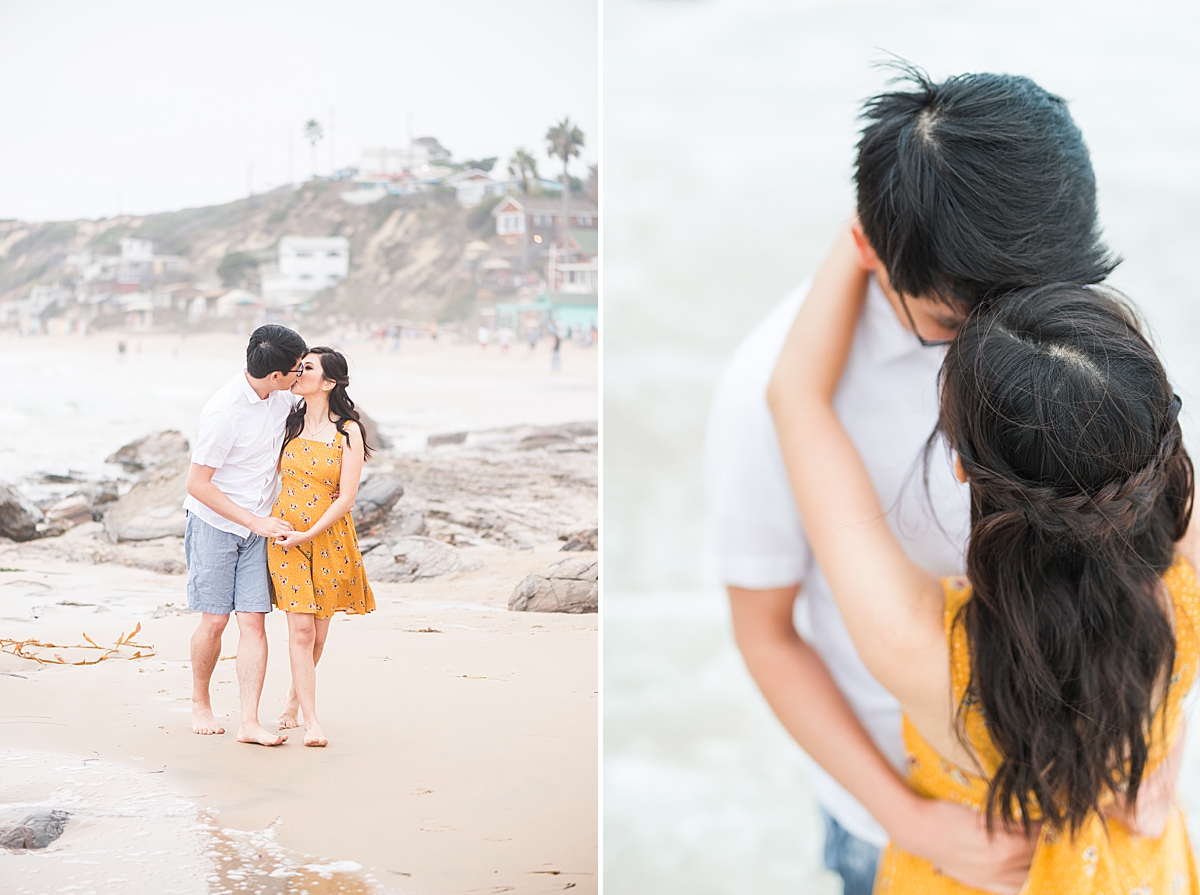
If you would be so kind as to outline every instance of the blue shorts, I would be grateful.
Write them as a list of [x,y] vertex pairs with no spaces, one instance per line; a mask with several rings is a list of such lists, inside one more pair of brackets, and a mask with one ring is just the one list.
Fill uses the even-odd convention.
[[878,862],[880,857],[880,849],[874,845],[858,838],[846,830],[822,807],[821,812],[825,823],[826,835],[824,850],[824,862],[826,867],[842,877],[844,895],[871,895]]
[[215,528],[192,513],[188,513],[185,526],[184,545],[188,572],[187,591],[189,609],[225,616],[232,612],[270,612],[271,608],[267,562],[266,538],[252,533],[244,537]]

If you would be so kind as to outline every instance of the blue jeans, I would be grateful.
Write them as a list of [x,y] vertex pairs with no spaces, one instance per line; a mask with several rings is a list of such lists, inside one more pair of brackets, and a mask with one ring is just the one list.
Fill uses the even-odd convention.
[[826,833],[824,849],[824,865],[842,877],[844,895],[871,895],[880,851],[877,847],[856,837],[847,831],[828,813],[822,809]]

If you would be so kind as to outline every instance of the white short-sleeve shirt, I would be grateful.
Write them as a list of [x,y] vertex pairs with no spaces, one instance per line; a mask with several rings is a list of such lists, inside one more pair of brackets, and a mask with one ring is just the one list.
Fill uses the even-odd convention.
[[[797,629],[821,656],[847,700],[885,756],[903,773],[899,703],[867,672],[852,643],[819,567],[814,562],[793,497],[765,396],[768,382],[789,330],[809,287],[807,282],[786,296],[739,346],[718,385],[711,406],[706,435],[705,474],[708,525],[705,560],[710,576],[727,585],[759,590],[802,584],[796,615]],[[961,572],[969,519],[966,487],[955,481],[949,457],[939,441],[928,452],[928,495],[925,486],[925,447],[937,420],[937,376],[945,349],[923,347],[900,322],[873,277],[849,357],[834,399],[835,410],[864,459],[893,529],[911,559],[938,576]],[[811,761],[811,785],[822,805],[853,835],[882,847],[887,835],[861,804]]]
[[[278,494],[280,482],[278,464],[287,416],[299,399],[288,390],[273,391],[265,399],[259,398],[242,371],[211,397],[202,411],[197,441],[191,457],[193,463],[216,468],[211,481],[236,504],[259,516],[268,515]],[[249,529],[220,515],[189,494],[183,504],[185,509],[215,528],[244,537],[250,534]]]

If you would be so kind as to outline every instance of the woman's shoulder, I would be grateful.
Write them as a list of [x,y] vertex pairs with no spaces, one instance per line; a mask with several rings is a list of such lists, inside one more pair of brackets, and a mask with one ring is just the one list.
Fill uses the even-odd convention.
[[331,419],[334,423],[339,437],[343,437],[354,443],[363,441],[365,437],[365,428],[360,420],[356,419],[339,417],[335,415],[331,415]]

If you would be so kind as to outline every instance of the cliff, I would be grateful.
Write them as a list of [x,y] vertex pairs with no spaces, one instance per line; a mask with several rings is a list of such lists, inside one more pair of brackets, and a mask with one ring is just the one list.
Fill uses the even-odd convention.
[[485,209],[461,209],[451,193],[438,191],[408,196],[390,196],[370,205],[351,205],[338,196],[353,186],[343,182],[311,181],[296,188],[288,187],[221,205],[147,215],[125,215],[105,219],[38,223],[0,220],[0,306],[29,296],[34,285],[60,283],[71,289],[79,274],[67,259],[86,250],[95,255],[116,254],[123,236],[154,240],[156,253],[185,258],[187,269],[160,276],[159,281],[221,282],[220,268],[227,285],[242,285],[254,290],[257,284],[254,260],[267,257],[281,236],[343,236],[350,240],[350,276],[318,297],[315,310],[371,318],[442,319],[469,312],[475,297],[474,276],[461,264],[467,243],[492,238],[495,223]]

